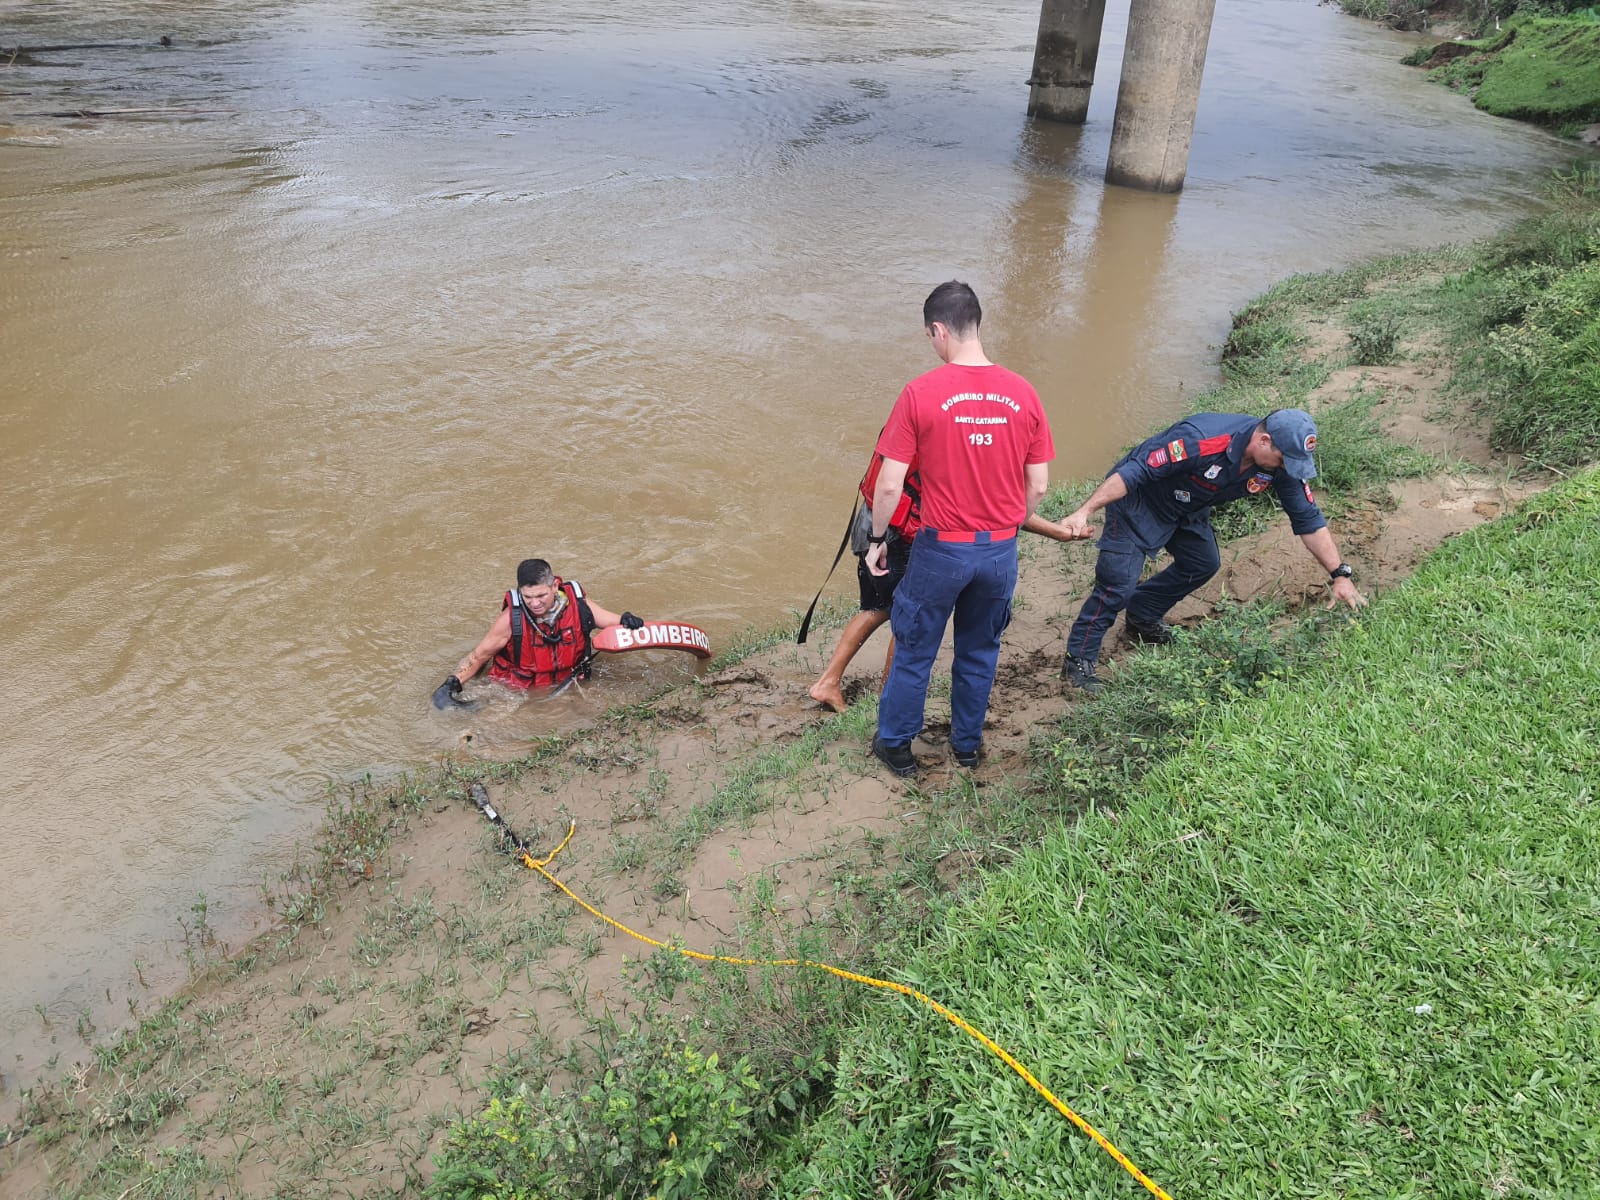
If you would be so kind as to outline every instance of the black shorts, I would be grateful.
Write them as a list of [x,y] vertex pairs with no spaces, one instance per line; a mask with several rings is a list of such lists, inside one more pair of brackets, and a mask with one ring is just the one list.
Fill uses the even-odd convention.
[[860,593],[860,607],[862,611],[886,611],[891,607],[894,591],[905,574],[910,552],[910,543],[898,539],[887,544],[887,557],[888,573],[882,576],[872,575],[865,563],[865,555],[858,555],[858,578]]

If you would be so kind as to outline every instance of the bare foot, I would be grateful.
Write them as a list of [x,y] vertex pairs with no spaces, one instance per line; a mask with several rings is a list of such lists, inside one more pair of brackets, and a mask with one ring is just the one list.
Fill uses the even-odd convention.
[[820,679],[807,690],[812,699],[838,713],[844,713],[847,707],[839,683]]

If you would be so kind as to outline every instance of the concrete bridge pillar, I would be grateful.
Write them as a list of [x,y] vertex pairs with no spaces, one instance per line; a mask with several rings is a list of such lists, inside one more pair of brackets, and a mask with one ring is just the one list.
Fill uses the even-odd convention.
[[1215,0],[1132,0],[1106,176],[1106,182],[1157,192],[1181,191],[1185,176]]
[[1031,117],[1073,124],[1085,123],[1099,48],[1106,0],[1042,0],[1027,114]]

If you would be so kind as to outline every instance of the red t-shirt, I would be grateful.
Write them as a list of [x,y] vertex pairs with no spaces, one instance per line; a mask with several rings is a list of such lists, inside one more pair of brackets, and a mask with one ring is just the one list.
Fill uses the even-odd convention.
[[909,382],[898,398],[875,449],[885,457],[904,463],[917,462],[922,483],[921,508],[923,524],[936,530],[965,532],[1019,527],[1027,517],[1024,465],[1048,463],[1054,456],[1053,440],[1036,391],[1023,377],[998,365],[968,366],[945,364]]

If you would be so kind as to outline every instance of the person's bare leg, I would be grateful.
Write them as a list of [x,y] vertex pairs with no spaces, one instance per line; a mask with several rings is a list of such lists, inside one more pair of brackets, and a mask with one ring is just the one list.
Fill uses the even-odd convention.
[[895,642],[892,633],[888,644],[882,677],[879,691],[880,697],[886,686],[894,656]]
[[841,686],[844,672],[852,659],[872,633],[889,619],[887,610],[870,610],[857,613],[847,624],[841,634],[833,655],[824,671],[807,691],[811,698],[837,712],[843,712],[846,708]]

